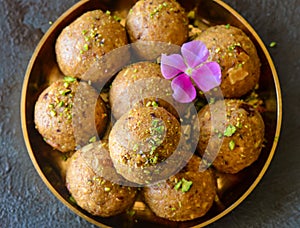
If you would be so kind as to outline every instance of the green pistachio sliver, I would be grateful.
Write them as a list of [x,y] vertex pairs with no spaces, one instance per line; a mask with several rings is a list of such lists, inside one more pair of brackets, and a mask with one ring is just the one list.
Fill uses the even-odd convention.
[[76,81],[76,78],[71,76],[65,76],[64,78],[64,82],[68,83],[72,83]]
[[67,90],[63,90],[59,91],[60,94],[64,96],[70,93],[72,91],[68,89]]
[[273,41],[274,42],[271,42],[269,46],[271,47],[271,48],[276,46],[277,44],[277,43]]
[[133,151],[137,151],[139,147],[138,143],[137,145],[136,143],[133,147]]
[[232,125],[228,125],[224,132],[224,136],[230,137],[231,136],[236,132],[236,127]]
[[117,20],[115,21],[119,22],[123,19],[120,17],[115,15],[113,16],[114,20]]
[[158,106],[157,102],[153,101],[152,102],[152,106],[154,107],[158,107]]
[[69,199],[70,202],[74,204],[78,204],[77,203],[73,196],[70,196]]
[[241,122],[237,122],[236,127],[238,128],[242,128],[242,123]]
[[70,114],[68,114],[67,117],[68,120],[71,120],[72,119],[72,115]]
[[228,29],[230,28],[230,24],[226,24],[225,28],[226,26],[226,29]]
[[63,161],[67,161],[68,157],[68,156],[64,154],[63,153],[61,157]]
[[58,104],[58,107],[63,107],[64,106],[64,102],[62,101],[61,100]]
[[175,190],[177,190],[181,187],[182,183],[181,179],[174,187]]
[[82,35],[85,35],[88,31],[84,29],[83,31],[82,29]]
[[218,134],[218,138],[222,138],[223,136],[223,134],[219,132]]
[[229,148],[231,151],[234,150],[235,146],[235,143],[232,139],[229,143]]
[[156,164],[158,159],[158,158],[159,157],[155,156],[152,161],[152,164]]
[[96,136],[94,136],[89,139],[89,143],[93,143],[96,142]]
[[49,104],[49,106],[48,107],[52,109],[55,107],[54,104]]
[[51,116],[54,117],[57,115],[57,114],[55,110],[51,110],[50,113]]
[[182,192],[186,192],[189,191],[193,183],[192,181],[188,181],[183,178],[182,179],[182,187],[181,188]]
[[109,192],[111,189],[112,188],[106,187],[104,189],[105,192]]
[[127,211],[127,214],[132,217],[133,216],[134,216],[136,212],[134,210],[131,210]]
[[89,45],[88,44],[84,44],[83,49],[84,51],[88,51],[89,49]]

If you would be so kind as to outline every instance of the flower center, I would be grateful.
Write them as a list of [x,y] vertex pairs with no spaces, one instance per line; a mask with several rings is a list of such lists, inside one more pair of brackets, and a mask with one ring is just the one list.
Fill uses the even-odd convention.
[[193,69],[189,67],[190,68],[186,68],[188,69],[184,72],[189,76],[191,76],[193,71]]

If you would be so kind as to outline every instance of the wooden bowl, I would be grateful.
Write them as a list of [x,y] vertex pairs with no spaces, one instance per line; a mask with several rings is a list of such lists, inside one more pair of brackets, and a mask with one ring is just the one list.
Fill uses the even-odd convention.
[[112,11],[121,8],[129,8],[134,4],[134,0],[130,1],[122,0],[116,1],[102,0],[82,0],[65,12],[51,27],[40,41],[31,59],[24,79],[21,103],[22,130],[29,155],[38,173],[47,186],[58,199],[78,215],[90,222],[101,227],[142,226],[190,227],[194,226],[201,227],[213,223],[234,209],[250,194],[262,178],[271,162],[276,148],[281,126],[282,115],[281,92],[277,74],[271,58],[264,44],[253,28],[236,11],[220,0],[201,0],[195,1],[191,0],[179,1],[186,10],[196,9],[196,16],[204,24],[210,26],[218,24],[230,24],[243,30],[251,39],[255,45],[262,63],[261,71],[259,95],[264,100],[266,111],[262,114],[266,125],[266,142],[259,158],[254,164],[235,175],[223,174],[218,174],[218,194],[219,198],[208,213],[203,217],[191,221],[178,223],[169,221],[156,217],[145,204],[139,198],[134,205],[135,215],[131,216],[125,213],[114,217],[104,218],[93,216],[70,201],[68,192],[65,186],[64,175],[66,163],[59,153],[46,144],[35,128],[34,119],[34,107],[39,95],[49,84],[62,76],[57,64],[55,54],[55,42],[61,30],[85,12],[96,9],[108,10]]

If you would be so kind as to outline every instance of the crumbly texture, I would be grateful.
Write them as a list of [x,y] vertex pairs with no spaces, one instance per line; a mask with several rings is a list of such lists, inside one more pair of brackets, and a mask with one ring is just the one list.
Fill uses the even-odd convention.
[[[111,72],[117,70],[129,61],[130,55],[127,49],[111,52],[114,50],[124,46],[128,43],[125,28],[120,25],[109,13],[105,13],[100,10],[96,10],[85,13],[74,21],[69,26],[65,27],[57,39],[55,48],[58,65],[64,74],[86,80],[90,80],[95,83],[102,83],[109,78]],[[109,54],[108,58],[104,58],[103,56]]]
[[109,146],[111,158],[118,173],[119,173],[129,181],[140,184],[147,184],[151,182],[156,181],[168,174],[172,169],[174,167],[165,166],[159,167],[159,165],[169,158],[175,151],[179,143],[181,132],[180,124],[177,119],[163,108],[159,107],[142,107],[140,108],[131,110],[120,118],[115,124],[112,129],[109,136]]
[[117,174],[110,159],[107,147],[107,143],[96,142],[86,146],[79,150],[72,156],[66,175],[66,186],[74,199],[79,206],[93,215],[97,216],[108,217],[124,212],[133,205],[137,192],[136,188],[118,185],[118,181],[121,181],[122,177]]
[[[175,102],[172,97],[172,89],[169,83],[165,82],[163,84],[164,79],[161,72],[160,65],[150,62],[139,62],[128,66],[118,73],[112,84],[111,88],[109,92],[109,99],[113,116],[118,119],[124,114],[133,108],[137,108],[141,106],[152,106],[152,102],[157,105],[163,107],[174,115],[178,116],[177,112],[173,106]],[[151,96],[147,96],[148,92],[145,91],[148,91]],[[171,100],[171,103],[167,102]]]
[[[197,148],[201,155],[205,155],[207,162],[212,163],[215,168],[222,172],[234,174],[249,166],[258,159],[263,145],[264,137],[264,123],[260,114],[250,105],[240,100],[232,100],[218,101],[214,104],[207,105],[197,114],[200,122],[200,136]],[[212,126],[212,118],[214,118],[214,126]]]
[[[216,194],[216,185],[213,173],[210,169],[203,171],[199,170],[201,162],[200,158],[194,155],[190,160],[186,167],[184,168],[177,174],[164,181],[160,182],[159,184],[150,186],[143,189],[144,198],[146,203],[157,216],[174,221],[183,221],[192,220],[205,215],[209,210],[213,204]],[[192,182],[192,185],[185,189],[183,185],[179,183],[184,178],[185,181]]]
[[[173,0],[140,0],[135,4],[129,12],[126,21],[126,28],[128,32],[129,36],[131,42],[144,41],[152,41],[168,43],[176,45],[182,45],[188,38],[188,31],[189,33],[188,24],[189,22],[186,14],[184,9],[180,5],[180,4]],[[147,57],[155,51],[160,51],[155,49],[156,44],[139,48],[137,51],[139,55]]]
[[35,106],[34,119],[36,128],[43,137],[46,142],[56,149],[62,152],[67,152],[75,150],[76,147],[86,145],[91,139],[102,135],[105,131],[108,119],[106,105],[97,92],[93,87],[84,82],[78,82],[74,77],[71,81],[59,80],[53,83],[40,94]]
[[225,25],[219,25],[210,27],[198,35],[196,39],[205,43],[210,52],[209,60],[218,62],[220,64],[222,72],[222,81],[220,87],[225,98],[238,98],[246,94],[256,86],[259,81],[261,64],[255,46],[248,36],[240,29],[233,26]]

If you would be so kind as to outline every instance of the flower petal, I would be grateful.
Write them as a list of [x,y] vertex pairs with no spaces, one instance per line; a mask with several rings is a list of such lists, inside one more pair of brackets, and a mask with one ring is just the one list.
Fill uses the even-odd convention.
[[196,90],[193,85],[190,79],[190,77],[184,74],[177,76],[173,81],[172,80],[171,86],[174,92],[173,95],[174,99],[182,103],[187,103],[191,102],[195,99],[196,95]]
[[198,66],[202,63],[206,61],[209,55],[209,52],[204,43],[200,41],[195,40],[184,44],[183,45],[181,49],[181,50],[183,57],[186,62],[186,63],[190,68],[194,68]]
[[222,77],[220,65],[216,62],[209,62],[202,65],[202,66],[197,69],[193,71],[192,76],[191,76],[194,81],[198,87],[200,89],[204,92],[206,92],[220,85],[221,81],[221,75]]
[[181,55],[177,54],[173,54],[168,56],[164,54],[162,54],[161,59],[161,70],[162,74],[166,79],[170,79],[185,71],[187,67],[185,64],[183,59]]

